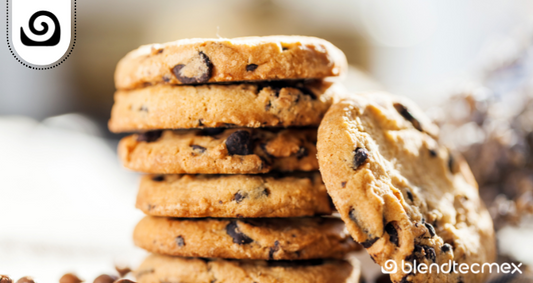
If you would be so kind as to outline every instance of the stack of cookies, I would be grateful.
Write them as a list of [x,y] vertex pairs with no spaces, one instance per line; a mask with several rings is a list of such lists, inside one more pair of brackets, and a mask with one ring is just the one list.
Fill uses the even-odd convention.
[[328,216],[333,208],[318,170],[317,149],[317,125],[340,92],[337,85],[324,79],[342,75],[346,70],[346,60],[342,52],[327,41],[308,37],[271,36],[229,39],[201,39],[181,40],[165,44],[143,46],[131,52],[118,64],[115,76],[117,90],[109,127],[114,132],[138,132],[121,140],[118,154],[127,168],[148,174],[142,177],[136,206],[148,215],[135,227],[134,244],[152,253],[138,269],[135,274],[139,282],[355,282],[359,280],[358,267],[342,259],[349,252],[356,250],[358,246],[345,231],[344,223],[338,218]]

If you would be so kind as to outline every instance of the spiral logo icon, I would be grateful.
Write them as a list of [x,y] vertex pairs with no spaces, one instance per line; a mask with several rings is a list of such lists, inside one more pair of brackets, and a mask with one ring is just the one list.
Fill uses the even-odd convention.
[[53,34],[47,39],[43,41],[35,41],[29,38],[24,31],[23,27],[21,27],[21,41],[24,45],[29,46],[55,46],[60,42],[61,32],[60,24],[56,16],[52,13],[48,11],[38,11],[31,16],[29,20],[29,28],[31,32],[36,35],[45,35],[49,31],[49,27],[47,23],[43,21],[40,22],[42,28],[37,30],[36,26],[36,20],[41,16],[49,18],[53,21]]
[[384,274],[389,274],[396,273],[398,269],[397,263],[394,260],[390,259],[386,261],[382,267],[381,265],[381,272]]
[[71,55],[75,44],[76,22],[76,0],[7,0],[7,27],[8,47],[15,59],[26,67],[36,70],[47,70],[57,67]]

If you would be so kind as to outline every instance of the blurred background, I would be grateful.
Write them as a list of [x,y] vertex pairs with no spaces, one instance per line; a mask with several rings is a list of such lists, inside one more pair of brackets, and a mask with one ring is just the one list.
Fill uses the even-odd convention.
[[122,168],[116,158],[115,147],[120,136],[109,133],[106,126],[113,100],[113,71],[119,59],[139,45],[195,37],[228,37],[283,34],[317,36],[328,40],[344,51],[352,67],[345,83],[353,91],[381,89],[409,97],[425,109],[443,128],[443,143],[462,152],[470,163],[481,187],[482,194],[496,221],[501,254],[533,265],[532,246],[523,247],[533,235],[533,224],[522,215],[531,214],[533,199],[533,105],[533,63],[531,59],[533,39],[533,2],[525,0],[402,0],[332,0],[328,1],[308,0],[228,0],[224,1],[206,0],[188,1],[92,0],[77,2],[77,40],[72,56],[58,68],[46,71],[35,71],[22,66],[11,56],[6,44],[0,45],[0,218],[0,273],[12,274],[16,278],[29,274],[47,281],[56,281],[65,272],[72,271],[84,278],[95,278],[99,273],[112,272],[114,264],[135,266],[145,253],[133,247],[131,232],[141,213],[133,209],[138,176]]

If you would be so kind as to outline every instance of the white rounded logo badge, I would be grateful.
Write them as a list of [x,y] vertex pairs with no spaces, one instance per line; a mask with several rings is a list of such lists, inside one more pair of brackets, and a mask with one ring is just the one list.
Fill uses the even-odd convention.
[[8,19],[7,23],[8,41],[9,48],[14,57],[22,64],[30,68],[41,70],[50,69],[56,67],[67,59],[74,46],[75,30],[76,5],[75,0],[9,0],[7,3]]

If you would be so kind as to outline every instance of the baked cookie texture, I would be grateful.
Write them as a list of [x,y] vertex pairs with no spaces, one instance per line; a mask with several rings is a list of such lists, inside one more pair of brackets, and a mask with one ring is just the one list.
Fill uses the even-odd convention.
[[167,129],[240,126],[241,127],[308,126],[318,126],[323,116],[334,100],[341,96],[345,89],[338,84],[316,80],[298,81],[278,81],[234,84],[174,85],[164,85],[160,84],[139,89],[129,90],[120,90],[115,93],[115,100],[108,125],[112,132],[126,132]]
[[347,253],[358,249],[359,245],[352,240],[348,233],[345,233],[345,226],[341,219],[317,217],[311,218],[278,218],[248,219],[226,219],[212,218],[202,219],[164,218],[148,216],[140,221],[134,231],[134,241],[136,245],[150,252],[161,254],[185,257],[197,257],[245,259],[282,260],[313,259],[322,258],[341,258]]
[[450,261],[467,264],[493,262],[495,258],[495,237],[491,219],[479,196],[477,185],[467,165],[460,156],[452,153],[443,146],[438,144],[435,138],[438,130],[416,106],[404,99],[385,94],[372,93],[367,95],[355,95],[349,100],[344,100],[330,108],[318,130],[318,156],[321,172],[329,194],[352,236],[365,247],[373,259],[382,266],[390,259],[394,260],[399,268],[397,273],[391,275],[393,282],[483,282],[488,274],[433,272],[429,274],[404,274],[400,267],[402,261],[441,265]]
[[198,217],[238,218],[277,217],[294,217],[332,214],[332,205],[319,172],[292,172],[290,173],[281,173],[254,175],[146,175],[142,177],[137,199],[136,206],[146,214],[156,216],[191,218]]
[[299,283],[355,283],[360,282],[361,272],[359,263],[333,259],[325,260],[290,261],[235,260],[213,259],[183,258],[152,254],[133,272],[138,283],[183,282],[208,283],[219,282],[264,283],[294,282]]
[[215,82],[227,82],[269,80],[313,78],[321,78],[341,75],[347,71],[347,62],[344,53],[327,41],[319,38],[300,36],[266,36],[264,37],[248,37],[229,39],[220,38],[216,39],[184,39],[163,44],[155,44],[142,46],[130,52],[118,63],[115,73],[115,84],[117,89],[130,89],[142,87],[152,84],[195,84]]
[[118,144],[118,154],[125,167],[140,172],[159,174],[180,174],[184,173],[193,174],[199,173],[206,174],[246,174],[265,173],[272,170],[285,171],[311,171],[318,170],[318,162],[316,156],[316,129],[251,129],[247,128],[233,129],[215,128],[206,130],[154,131],[125,137]]

